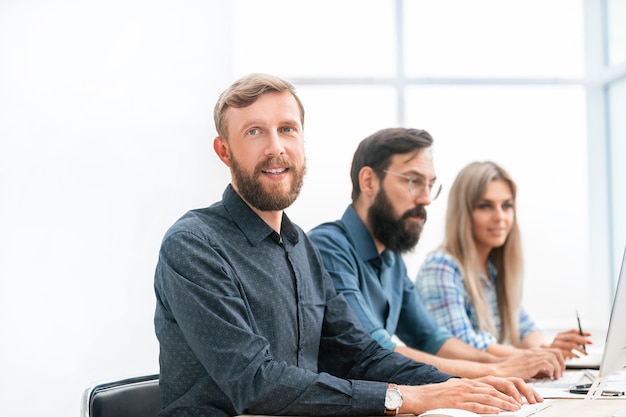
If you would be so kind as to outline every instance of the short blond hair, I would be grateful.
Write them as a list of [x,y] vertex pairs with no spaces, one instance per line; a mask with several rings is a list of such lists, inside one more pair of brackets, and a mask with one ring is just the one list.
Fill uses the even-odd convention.
[[218,99],[214,109],[214,120],[217,133],[220,137],[227,139],[227,122],[226,113],[229,108],[244,108],[254,103],[261,95],[272,92],[282,92],[287,91],[291,93],[295,99],[300,109],[300,120],[302,125],[304,125],[304,108],[301,101],[297,95],[295,88],[291,83],[273,75],[258,73],[253,73],[238,79],[221,94]]

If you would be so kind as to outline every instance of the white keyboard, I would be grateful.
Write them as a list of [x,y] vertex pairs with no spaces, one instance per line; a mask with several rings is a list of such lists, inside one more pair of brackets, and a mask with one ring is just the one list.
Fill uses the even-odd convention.
[[584,383],[590,383],[594,381],[597,371],[583,370],[566,370],[561,378],[555,380],[551,379],[532,379],[527,383],[532,387],[564,387],[566,388],[572,385],[578,385]]
[[483,417],[496,417],[494,416],[503,417],[525,417],[533,415],[550,406],[551,402],[549,400],[545,400],[541,403],[531,404],[526,403],[518,410],[513,412],[511,411],[502,411],[498,414],[479,414]]

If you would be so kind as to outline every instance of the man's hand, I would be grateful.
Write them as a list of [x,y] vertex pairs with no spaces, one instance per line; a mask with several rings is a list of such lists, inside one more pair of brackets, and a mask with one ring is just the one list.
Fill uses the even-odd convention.
[[401,414],[407,413],[420,414],[427,410],[438,408],[457,408],[485,414],[498,414],[501,410],[508,411],[517,411],[521,406],[523,396],[530,403],[542,402],[542,398],[519,378],[484,377],[476,380],[461,378],[452,378],[442,383],[417,386],[401,386],[400,390],[403,396],[403,404],[400,410]]
[[513,397],[517,402],[522,403],[523,401],[522,397],[524,397],[529,404],[534,404],[538,402],[542,402],[543,398],[535,390],[525,383],[523,379],[514,377],[502,378],[491,376],[474,379],[477,381],[485,383],[492,386],[501,392]]
[[512,375],[518,376],[524,380],[528,380],[534,377],[559,379],[562,376],[565,369],[565,359],[563,353],[559,349],[549,348],[533,348],[520,350],[520,353],[504,358],[499,362],[494,364],[494,375],[504,377],[508,377]]

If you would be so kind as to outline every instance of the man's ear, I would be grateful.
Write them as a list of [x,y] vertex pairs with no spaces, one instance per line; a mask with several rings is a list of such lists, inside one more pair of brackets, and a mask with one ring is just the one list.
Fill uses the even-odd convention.
[[214,150],[219,158],[229,167],[231,166],[230,157],[230,152],[227,141],[218,135],[214,140],[213,146]]
[[361,191],[363,195],[371,197],[376,195],[379,189],[380,185],[380,181],[375,171],[369,166],[364,166],[359,172],[359,184]]

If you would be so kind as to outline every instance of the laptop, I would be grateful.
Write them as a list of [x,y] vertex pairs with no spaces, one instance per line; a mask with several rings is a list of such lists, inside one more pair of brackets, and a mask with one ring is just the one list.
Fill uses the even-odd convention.
[[[603,351],[597,370],[593,370],[594,366],[588,367],[592,369],[567,370],[562,378],[555,380],[548,380],[542,379],[532,380],[528,383],[545,398],[577,398],[580,394],[570,393],[568,388],[574,385],[593,384],[598,385],[598,380],[603,379],[605,383],[610,375],[626,366],[626,319],[626,247],[625,247],[619,276],[614,298]],[[582,357],[579,362],[584,363]]]

